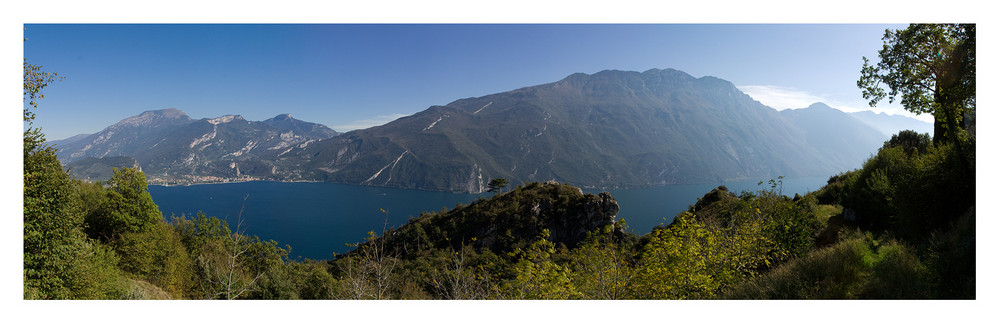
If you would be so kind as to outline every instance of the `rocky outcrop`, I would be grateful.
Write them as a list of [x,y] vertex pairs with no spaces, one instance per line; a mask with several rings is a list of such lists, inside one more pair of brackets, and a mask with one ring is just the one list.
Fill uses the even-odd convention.
[[496,253],[510,252],[519,247],[523,247],[538,239],[545,229],[549,232],[547,240],[573,248],[587,237],[588,233],[612,225],[616,234],[624,235],[624,230],[616,225],[616,216],[619,210],[618,202],[609,193],[585,194],[580,188],[553,182],[527,184],[488,199],[480,199],[467,206],[460,206],[450,210],[432,214],[426,213],[397,229],[388,232],[380,239],[387,240],[388,246],[405,257],[430,249],[457,249],[462,245],[471,245],[477,248],[492,250]]
[[[550,232],[549,240],[559,243],[564,243],[568,245],[575,245],[586,238],[587,233],[605,226],[615,224],[615,218],[619,210],[619,206],[615,199],[607,192],[603,192],[598,195],[587,194],[582,196],[581,207],[561,213],[554,213],[548,218],[546,226]],[[543,209],[552,207],[550,200],[545,199],[536,204],[538,216],[544,215]]]

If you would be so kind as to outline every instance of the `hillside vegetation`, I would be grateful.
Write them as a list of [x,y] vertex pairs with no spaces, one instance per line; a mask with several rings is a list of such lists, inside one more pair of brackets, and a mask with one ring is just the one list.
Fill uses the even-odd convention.
[[493,197],[433,213],[427,211],[399,228],[371,234],[352,251],[329,261],[290,260],[287,249],[248,235],[218,219],[201,214],[165,220],[146,191],[145,175],[134,168],[118,169],[107,183],[88,183],[70,178],[45,146],[26,146],[25,201],[25,298],[58,299],[356,299],[612,299],[819,298],[975,298],[975,251],[974,140],[933,146],[927,136],[904,132],[894,137],[859,169],[832,177],[826,187],[804,196],[782,196],[780,179],[771,181],[759,191],[733,193],[723,186],[712,190],[667,224],[640,238],[626,231],[625,221],[615,218],[619,206],[609,194],[583,194],[578,188],[556,183],[529,183]]

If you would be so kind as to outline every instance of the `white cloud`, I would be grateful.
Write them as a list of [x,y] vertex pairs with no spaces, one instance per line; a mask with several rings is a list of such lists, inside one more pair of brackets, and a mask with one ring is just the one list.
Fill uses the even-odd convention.
[[916,115],[905,110],[897,103],[892,104],[880,103],[878,107],[870,107],[867,102],[861,99],[850,101],[845,101],[821,95],[817,95],[791,87],[764,85],[748,85],[736,87],[763,104],[779,110],[805,108],[814,103],[821,102],[839,110],[847,112],[854,112],[868,110],[877,113],[884,113],[892,115],[901,115],[933,123],[933,117],[926,114]]
[[347,132],[353,130],[369,128],[370,127],[382,125],[402,117],[408,116],[408,114],[391,114],[387,115],[379,115],[369,119],[358,120],[345,124],[329,126],[330,128],[340,132]]

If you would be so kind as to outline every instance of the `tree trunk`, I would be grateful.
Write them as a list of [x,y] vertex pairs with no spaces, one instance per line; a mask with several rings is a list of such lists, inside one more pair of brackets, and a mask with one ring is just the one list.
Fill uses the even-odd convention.
[[933,134],[933,144],[937,145],[945,142],[944,136],[945,130],[943,123],[936,117],[933,126],[934,127]]

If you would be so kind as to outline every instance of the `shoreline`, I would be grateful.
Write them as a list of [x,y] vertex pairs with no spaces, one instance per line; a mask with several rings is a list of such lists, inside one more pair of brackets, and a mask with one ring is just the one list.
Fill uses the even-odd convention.
[[221,184],[225,184],[242,183],[260,181],[291,183],[323,183],[323,181],[305,180],[284,180],[262,179],[224,179],[226,180],[212,181],[193,181],[189,182],[177,181],[148,181],[148,185],[152,185],[166,187],[178,187],[198,185]]

